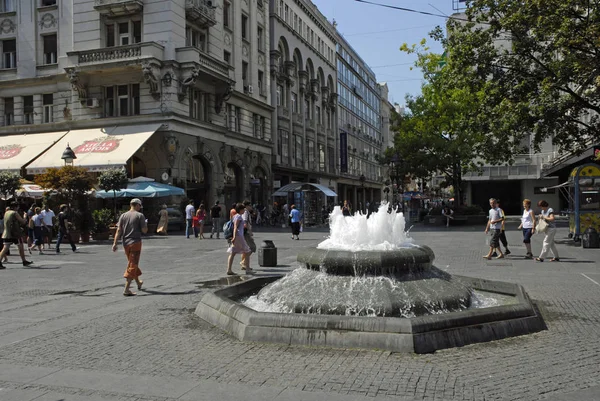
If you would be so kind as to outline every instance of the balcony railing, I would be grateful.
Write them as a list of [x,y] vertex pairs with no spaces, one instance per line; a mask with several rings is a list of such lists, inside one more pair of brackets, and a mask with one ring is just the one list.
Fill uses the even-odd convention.
[[315,121],[312,119],[308,119],[306,120],[307,122],[307,127],[313,129],[314,131],[315,127]]
[[301,125],[303,122],[303,118],[302,114],[298,113],[293,113],[293,122]]
[[111,17],[115,17],[134,14],[141,12],[143,9],[143,0],[95,0],[94,4],[94,8],[101,14],[106,15],[110,15]]
[[199,64],[205,72],[209,72],[221,78],[229,78],[229,74],[230,66],[226,63],[214,58],[197,48],[190,46],[176,49],[176,58],[179,63],[187,63],[191,62]]
[[163,60],[163,46],[153,42],[147,42],[128,45],[111,47],[71,52],[68,53],[70,65],[81,64],[87,64],[117,62],[132,60],[136,60],[147,58],[155,58],[159,60]]
[[209,0],[186,0],[185,3],[186,18],[194,22],[201,27],[208,27],[216,25],[216,7],[213,6],[213,2]]

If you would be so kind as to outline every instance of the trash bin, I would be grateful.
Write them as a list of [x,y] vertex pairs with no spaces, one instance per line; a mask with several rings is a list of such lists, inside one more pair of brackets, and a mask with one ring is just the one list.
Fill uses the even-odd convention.
[[600,236],[596,229],[590,227],[590,228],[586,229],[583,235],[582,236],[582,247],[585,248],[600,248]]
[[277,249],[274,244],[272,240],[263,240],[258,251],[258,262],[261,267],[277,267]]

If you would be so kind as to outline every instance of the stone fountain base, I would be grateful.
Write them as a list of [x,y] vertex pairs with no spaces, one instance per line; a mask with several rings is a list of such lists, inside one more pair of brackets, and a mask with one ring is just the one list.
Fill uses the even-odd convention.
[[428,353],[443,349],[534,333],[547,328],[537,309],[521,286],[516,284],[453,275],[471,289],[513,296],[516,302],[510,305],[406,318],[272,313],[255,311],[241,304],[239,300],[255,294],[266,285],[278,280],[281,276],[254,278],[204,295],[195,312],[198,316],[242,341],[246,341],[340,348],[356,348],[388,350],[393,352]]

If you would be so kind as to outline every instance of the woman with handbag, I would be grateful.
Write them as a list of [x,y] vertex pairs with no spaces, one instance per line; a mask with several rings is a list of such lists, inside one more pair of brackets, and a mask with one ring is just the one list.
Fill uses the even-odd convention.
[[539,200],[538,205],[541,209],[538,223],[535,230],[542,233],[545,233],[542,250],[539,257],[534,260],[539,262],[543,262],[545,257],[549,250],[551,251],[554,257],[549,261],[556,262],[560,261],[554,239],[556,232],[555,218],[553,209],[549,207],[549,203],[544,200]]

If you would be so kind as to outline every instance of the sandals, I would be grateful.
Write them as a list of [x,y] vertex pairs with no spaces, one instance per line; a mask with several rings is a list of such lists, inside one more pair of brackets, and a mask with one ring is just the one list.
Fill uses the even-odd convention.
[[550,259],[550,262],[560,262],[560,259],[555,257],[555,258]]
[[143,281],[139,281],[139,283],[137,285],[138,290],[142,290],[142,287],[144,283]]
[[545,260],[542,258],[537,257],[536,259],[535,257],[535,261],[539,262],[543,262]]
[[230,275],[237,275],[237,273],[230,271],[232,272],[228,272],[225,274]]
[[483,257],[484,259],[491,260],[491,256],[484,255]]
[[123,295],[126,296],[135,296],[136,294],[136,293],[129,291],[131,290],[127,290],[123,292]]

